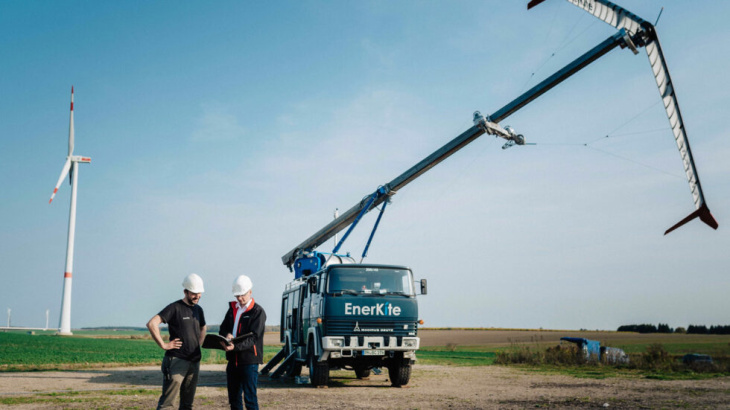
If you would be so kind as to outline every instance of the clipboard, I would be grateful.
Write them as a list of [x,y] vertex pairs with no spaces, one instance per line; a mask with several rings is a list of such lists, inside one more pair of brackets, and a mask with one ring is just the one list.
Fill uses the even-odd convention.
[[231,345],[254,335],[252,332],[234,338],[229,341],[224,337],[220,335],[211,333],[212,334],[206,334],[206,336],[201,347],[209,349],[215,349],[224,350],[223,346],[221,346],[221,342],[222,342],[228,345]]

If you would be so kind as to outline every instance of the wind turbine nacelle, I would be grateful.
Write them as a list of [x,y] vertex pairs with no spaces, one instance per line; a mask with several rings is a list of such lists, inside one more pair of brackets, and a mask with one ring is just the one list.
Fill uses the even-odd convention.
[[77,156],[73,156],[72,155],[71,160],[75,162],[85,163],[89,163],[91,162],[91,158],[89,157]]

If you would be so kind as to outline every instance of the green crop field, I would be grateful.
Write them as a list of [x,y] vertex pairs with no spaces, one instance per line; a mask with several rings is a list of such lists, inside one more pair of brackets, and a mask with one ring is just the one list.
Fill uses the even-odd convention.
[[[5,332],[0,334],[0,371],[76,369],[94,367],[132,365],[152,365],[161,363],[164,352],[151,339],[139,338],[140,332],[121,338],[117,335],[93,335],[85,334],[68,337],[61,337],[48,334],[31,335],[24,333]],[[203,349],[202,363],[226,363],[223,351]],[[274,355],[278,349],[272,346],[266,346],[264,356],[266,360]]]
[[481,366],[493,364],[496,356],[496,351],[491,351],[472,346],[473,347],[461,347],[452,349],[445,347],[425,347],[420,349],[417,353],[418,363],[423,364],[451,365],[458,366]]

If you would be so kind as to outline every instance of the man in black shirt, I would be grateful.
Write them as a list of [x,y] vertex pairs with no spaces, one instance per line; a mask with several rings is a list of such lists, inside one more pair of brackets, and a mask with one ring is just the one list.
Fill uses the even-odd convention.
[[[151,318],[147,325],[152,337],[158,345],[166,351],[162,364],[163,381],[162,394],[158,403],[158,409],[172,408],[173,402],[179,391],[180,401],[179,409],[192,409],[198,378],[201,355],[200,346],[205,337],[206,331],[206,323],[203,310],[198,304],[201,295],[204,291],[202,278],[193,272],[183,280],[184,298],[168,305],[158,314]],[[169,336],[169,342],[164,342],[160,334],[159,326],[162,322],[168,324]]]

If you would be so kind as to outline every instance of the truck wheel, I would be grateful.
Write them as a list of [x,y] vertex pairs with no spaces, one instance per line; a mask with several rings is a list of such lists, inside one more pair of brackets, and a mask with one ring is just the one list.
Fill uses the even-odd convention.
[[371,370],[366,368],[360,367],[355,367],[354,370],[357,378],[360,379],[368,378],[371,374]]
[[388,366],[389,375],[392,387],[399,387],[408,384],[410,378],[411,370],[411,365],[402,363],[398,362],[400,363],[395,363]]
[[327,385],[329,377],[329,365],[325,362],[318,362],[315,354],[313,348],[310,347],[308,354],[308,361],[310,376],[310,381],[311,385],[315,387]]

